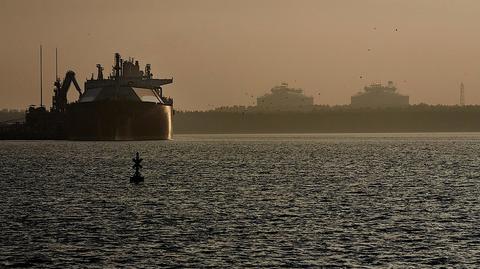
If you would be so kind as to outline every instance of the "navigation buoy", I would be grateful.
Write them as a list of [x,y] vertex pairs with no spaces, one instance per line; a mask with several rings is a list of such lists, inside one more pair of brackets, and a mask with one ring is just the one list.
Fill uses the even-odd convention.
[[139,154],[137,151],[136,156],[136,157],[131,160],[134,162],[133,169],[135,169],[134,175],[131,177],[130,178],[130,182],[133,183],[139,183],[144,181],[144,178],[139,171],[142,166],[140,163],[141,163],[143,159],[139,158]]

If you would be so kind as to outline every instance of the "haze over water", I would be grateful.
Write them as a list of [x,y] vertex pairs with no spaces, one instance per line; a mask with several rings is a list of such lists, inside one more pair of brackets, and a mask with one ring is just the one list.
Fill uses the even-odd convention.
[[[0,5],[0,53],[2,61],[0,68],[0,108],[24,108],[31,104],[39,104],[39,85],[38,48],[41,43],[44,47],[44,100],[50,105],[54,75],[54,48],[59,47],[59,74],[62,78],[67,70],[74,70],[80,83],[97,71],[95,66],[98,62],[106,67],[105,72],[110,72],[114,52],[140,60],[141,64],[150,63],[155,76],[174,77],[174,84],[165,88],[165,94],[175,98],[176,109],[208,109],[224,105],[252,105],[256,97],[268,92],[270,88],[282,82],[287,82],[294,87],[304,88],[307,94],[313,96],[316,104],[348,104],[351,96],[367,84],[392,80],[397,83],[400,93],[409,95],[411,103],[457,104],[460,81],[465,83],[467,104],[478,104],[480,100],[479,86],[480,26],[480,2],[475,0],[419,0],[415,1],[393,0],[304,0],[300,1],[282,0],[219,0],[131,1],[121,0],[99,1],[91,0],[73,1],[51,0],[34,1],[18,0],[1,0]],[[70,101],[77,100],[76,92],[71,90]]]
[[[88,267],[115,266],[139,267],[208,266],[233,267],[315,267],[328,265],[351,267],[434,267],[477,266],[480,262],[480,235],[478,229],[480,214],[478,181],[480,177],[480,133],[465,134],[285,135],[207,135],[176,136],[174,141],[120,142],[0,141],[0,154],[0,267],[29,266],[52,268],[77,266]],[[142,154],[146,182],[142,185],[132,185],[127,182],[131,172],[131,158],[137,150]]]

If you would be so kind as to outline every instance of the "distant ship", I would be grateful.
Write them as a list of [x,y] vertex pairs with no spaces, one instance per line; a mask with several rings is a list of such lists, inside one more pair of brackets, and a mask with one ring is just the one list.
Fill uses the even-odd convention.
[[397,89],[392,81],[388,81],[387,87],[379,83],[375,83],[364,87],[364,91],[360,92],[355,95],[351,97],[351,107],[369,107],[373,108],[378,107],[390,107],[409,106],[409,96],[403,95],[396,93]]
[[[56,79],[52,107],[49,112],[43,106],[36,108],[31,106],[26,113],[26,122],[22,125],[14,125],[1,129],[0,138],[7,139],[59,139],[82,140],[166,140],[172,138],[173,99],[163,96],[162,86],[173,83],[173,79],[154,79],[149,64],[146,65],[144,71],[140,70],[139,62],[132,59],[123,60],[117,52],[112,72],[108,77],[104,78],[102,65],[97,64],[97,79],[92,78],[86,81],[83,92],[77,83],[74,71],[68,71],[63,81]],[[79,98],[76,102],[68,103],[67,98],[68,90],[72,82],[79,93]]]
[[271,93],[266,94],[257,98],[257,105],[256,110],[265,111],[308,111],[313,109],[313,97],[309,96],[305,96],[302,89],[289,88],[288,83],[282,83],[281,85],[273,87],[271,90]]

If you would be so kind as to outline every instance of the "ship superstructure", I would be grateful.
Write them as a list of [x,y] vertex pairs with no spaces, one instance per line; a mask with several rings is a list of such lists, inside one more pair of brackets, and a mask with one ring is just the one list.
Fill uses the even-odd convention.
[[257,105],[256,109],[260,110],[271,111],[298,111],[311,110],[313,107],[313,97],[305,96],[302,89],[289,88],[288,83],[282,83],[281,85],[273,87],[271,90],[271,93],[266,94],[257,98]]
[[115,65],[111,74],[105,79],[103,73],[104,68],[99,64],[97,64],[97,79],[93,78],[85,82],[85,91],[81,96],[78,102],[82,103],[117,100],[128,101],[149,102],[167,105],[173,105],[173,100],[163,96],[162,90],[162,86],[173,82],[173,79],[154,79],[151,70],[150,64],[146,65],[144,71],[140,70],[139,62],[131,59],[125,61],[121,59],[118,53],[115,56]]
[[385,86],[380,83],[374,83],[368,86],[365,86],[363,92],[360,92],[355,95],[351,97],[351,107],[388,107],[409,106],[409,96],[403,95],[397,93],[397,89],[392,81],[389,81],[387,85]]

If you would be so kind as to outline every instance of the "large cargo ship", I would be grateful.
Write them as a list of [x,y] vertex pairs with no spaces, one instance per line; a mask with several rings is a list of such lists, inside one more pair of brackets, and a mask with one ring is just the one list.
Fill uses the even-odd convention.
[[[172,138],[173,99],[163,96],[162,86],[172,83],[174,79],[154,79],[149,63],[142,71],[138,62],[133,59],[123,60],[117,52],[113,69],[109,77],[104,77],[102,65],[97,64],[97,79],[93,77],[85,82],[84,90],[81,89],[77,82],[73,71],[68,71],[63,82],[56,78],[52,107],[49,112],[42,106],[38,108],[31,107],[26,114],[26,122],[21,125],[14,125],[0,129],[0,138],[7,139],[59,139],[82,140],[166,140]],[[68,90],[72,82],[79,93],[79,100],[68,104],[67,97]]]
[[375,108],[398,107],[404,107],[409,105],[409,96],[399,94],[397,91],[397,87],[394,85],[393,81],[389,81],[387,85],[385,86],[380,83],[374,83],[369,86],[365,86],[363,93],[362,91],[356,94],[351,97],[351,106],[355,108]]

